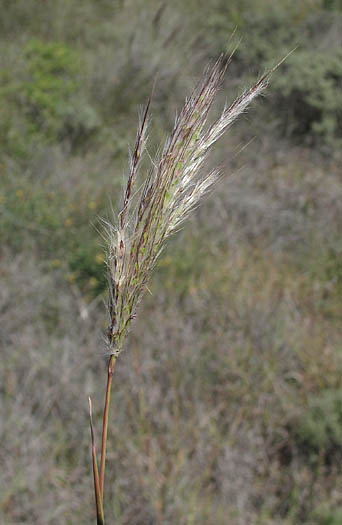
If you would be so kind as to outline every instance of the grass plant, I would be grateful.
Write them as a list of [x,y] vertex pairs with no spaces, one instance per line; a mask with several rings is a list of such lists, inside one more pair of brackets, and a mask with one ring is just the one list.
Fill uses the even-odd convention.
[[100,469],[97,464],[91,402],[89,397],[92,446],[92,454],[97,520],[98,525],[104,524],[103,502],[104,496],[104,481],[111,387],[116,361],[123,349],[125,339],[152,272],[169,236],[177,231],[195,207],[220,178],[220,170],[205,170],[205,163],[212,146],[247,108],[252,101],[266,88],[270,75],[279,65],[267,72],[253,85],[234,100],[211,125],[207,124],[208,114],[232,57],[223,54],[212,67],[208,67],[203,78],[188,99],[176,119],[172,132],[161,149],[151,161],[151,165],[146,176],[139,180],[139,169],[148,138],[147,133],[152,93],[140,120],[134,150],[130,156],[128,176],[122,204],[117,221],[105,221],[106,231],[108,282],[109,287],[107,343],[109,355],[102,432]]
[[[262,64],[270,67],[296,42],[300,48],[272,78],[272,88],[213,146],[208,166],[222,166],[229,174],[189,218],[183,230],[167,240],[140,306],[114,372],[107,441],[104,511],[106,522],[118,525],[293,524],[342,524],[341,394],[342,390],[341,291],[342,172],[340,167],[341,111],[341,53],[342,15],[340,0],[269,1],[211,0],[207,2],[154,0],[96,1],[58,0],[42,10],[42,2],[1,0],[0,137],[0,441],[0,523],[33,523],[40,525],[96,524],[91,466],[88,399],[91,395],[99,470],[107,359],[102,338],[107,318],[103,299],[107,286],[102,240],[93,226],[94,217],[108,217],[108,195],[117,215],[127,168],[127,143],[134,145],[138,105],[148,99],[152,80],[158,70],[158,86],[153,99],[148,151],[154,153],[172,129],[175,108],[182,109],[184,94],[190,94],[203,66],[226,49],[227,37],[237,26],[243,37],[213,105],[209,123],[217,116],[226,96],[231,100],[257,79]],[[135,188],[142,183],[149,158],[145,153]]]

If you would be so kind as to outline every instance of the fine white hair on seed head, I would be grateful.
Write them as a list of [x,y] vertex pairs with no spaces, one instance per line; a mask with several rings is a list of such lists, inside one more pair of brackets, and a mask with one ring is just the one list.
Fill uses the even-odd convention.
[[[223,55],[206,72],[202,80],[187,99],[183,108],[176,118],[173,129],[160,151],[150,162],[150,168],[141,180],[139,172],[142,157],[147,141],[147,133],[151,95],[139,122],[135,146],[129,157],[129,170],[121,208],[116,224],[106,223],[108,252],[107,257],[109,296],[108,306],[109,322],[107,333],[107,341],[110,354],[118,356],[122,349],[124,340],[148,281],[166,240],[177,229],[219,178],[219,170],[206,171],[203,166],[212,146],[247,108],[254,99],[263,92],[267,85],[270,75],[286,57],[271,70],[264,74],[253,86],[246,90],[231,104],[224,108],[219,118],[211,125],[207,126],[207,117],[215,96],[221,84],[231,57]],[[140,180],[137,185],[138,175]]]

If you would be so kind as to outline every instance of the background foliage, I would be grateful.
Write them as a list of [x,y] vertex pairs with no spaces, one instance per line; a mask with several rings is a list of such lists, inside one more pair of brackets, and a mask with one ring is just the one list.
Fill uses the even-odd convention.
[[134,141],[138,110],[145,101],[157,72],[150,146],[152,152],[172,125],[174,115],[209,60],[241,40],[217,103],[217,110],[267,67],[298,45],[297,50],[274,76],[265,98],[219,143],[213,161],[236,175],[226,179],[165,252],[130,336],[128,347],[117,368],[107,470],[107,516],[118,524],[248,524],[304,524],[333,525],[341,522],[342,351],[340,334],[342,275],[341,251],[342,191],[340,166],[342,74],[341,58],[342,8],[339,0],[222,1],[91,0],[0,0],[0,90],[1,332],[2,358],[0,362],[1,436],[0,522],[51,524],[87,523],[94,516],[86,396],[92,394],[97,424],[101,413],[105,364],[103,344],[105,281],[98,217],[105,217],[120,198],[128,144]]

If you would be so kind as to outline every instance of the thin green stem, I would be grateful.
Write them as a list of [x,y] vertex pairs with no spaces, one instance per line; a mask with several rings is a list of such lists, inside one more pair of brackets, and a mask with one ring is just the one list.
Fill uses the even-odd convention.
[[108,364],[107,383],[105,401],[103,419],[102,439],[101,452],[101,456],[100,471],[99,482],[100,494],[103,502],[104,478],[106,455],[107,436],[108,426],[108,421],[110,401],[112,379],[115,367],[116,359],[115,355],[111,355]]

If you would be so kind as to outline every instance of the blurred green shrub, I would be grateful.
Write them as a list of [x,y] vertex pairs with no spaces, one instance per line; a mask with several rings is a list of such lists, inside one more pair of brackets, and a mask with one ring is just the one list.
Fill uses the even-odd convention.
[[313,523],[320,525],[340,525],[342,522],[342,507],[334,509],[330,509],[324,506],[314,511],[312,517]]
[[342,245],[337,242],[332,246],[330,246],[326,253],[325,259],[322,265],[322,270],[327,281],[334,283],[339,289],[341,287],[342,292]]
[[307,292],[315,294],[315,308],[330,319],[335,318],[339,324],[341,312],[342,276],[342,245],[339,238],[335,235],[331,233],[331,237],[326,246],[319,240],[314,243],[311,248],[303,252],[299,260],[299,269],[306,274],[306,278]]
[[342,1],[340,0],[322,0],[322,7],[325,9],[330,10],[334,10],[334,9],[338,10],[342,10]]
[[89,213],[101,212],[104,206],[105,196],[101,194],[94,200],[89,201],[88,192],[84,195],[81,190],[75,200],[71,199],[67,190],[54,191],[45,184],[23,176],[9,173],[3,177],[2,190],[0,196],[1,217],[0,244],[8,246],[15,252],[19,252],[23,249],[37,251],[50,269],[57,270],[62,273],[67,281],[77,284],[81,291],[90,298],[95,296],[106,288],[106,277],[103,265],[103,259],[99,236],[95,228],[91,228]]
[[19,84],[20,94],[20,100],[25,113],[37,132],[42,132],[47,138],[55,138],[62,126],[63,120],[69,109],[71,96],[76,90],[77,84],[75,80],[75,76],[79,69],[79,60],[77,54],[71,49],[63,44],[55,43],[45,43],[39,40],[31,40],[26,45],[23,51],[26,66],[25,77]]
[[208,45],[211,45],[214,55],[226,49],[228,37],[237,28],[242,37],[230,69],[234,77],[239,76],[245,78],[247,72],[258,73],[261,64],[273,64],[297,45],[300,46],[272,78],[272,89],[264,108],[258,107],[261,124],[267,111],[267,126],[272,121],[269,117],[270,112],[274,115],[273,119],[280,134],[301,143],[317,143],[334,148],[342,145],[342,93],[341,89],[342,75],[342,55],[337,36],[342,29],[341,3],[337,1],[311,1],[293,2],[285,0],[281,2],[273,2],[269,0],[256,0],[251,7],[250,2],[216,0],[203,10],[208,9],[208,16],[198,15],[203,32],[208,35]]
[[342,143],[342,92],[341,88],[342,76],[342,49],[334,53],[326,54],[309,51],[295,52],[288,60],[285,66],[286,73],[275,76],[273,83],[276,90],[275,102],[279,107],[284,135],[295,137],[308,137],[314,140],[318,139],[331,146],[337,146]]
[[9,106],[9,110],[4,109],[0,132],[7,144],[7,148],[11,154],[25,155],[25,147],[31,143],[67,142],[73,147],[77,147],[90,137],[99,128],[100,122],[97,114],[93,107],[88,104],[80,89],[80,82],[78,76],[81,70],[81,59],[77,52],[65,44],[54,42],[46,42],[36,39],[32,39],[26,43],[22,51],[23,68],[13,76],[4,70],[0,78],[0,101],[5,107]]
[[296,431],[299,441],[306,445],[311,453],[316,454],[320,452],[326,454],[332,453],[337,450],[341,451],[342,441],[342,390],[327,389],[315,396],[309,398],[307,409],[296,423]]
[[106,274],[97,239],[95,239],[91,242],[83,243],[78,244],[75,238],[70,254],[69,267],[72,273],[69,274],[69,280],[71,281],[75,280],[80,287],[83,293],[87,294],[87,296],[92,297],[104,292],[107,284],[106,278]]

